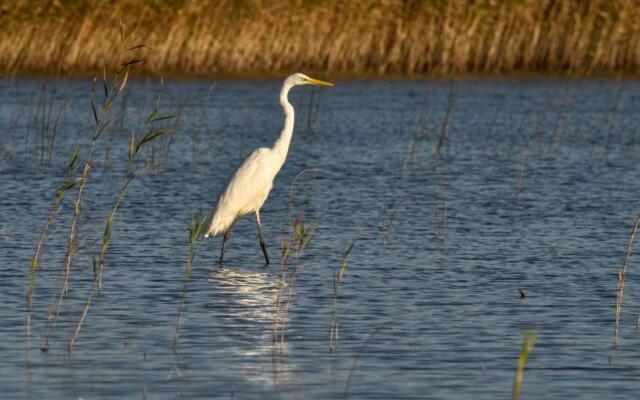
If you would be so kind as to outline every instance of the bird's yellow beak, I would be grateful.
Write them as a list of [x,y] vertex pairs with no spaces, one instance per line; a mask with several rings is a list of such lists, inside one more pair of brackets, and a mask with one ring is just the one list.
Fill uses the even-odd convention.
[[310,84],[314,85],[331,87],[335,86],[335,84],[330,82],[327,82],[311,78],[308,78],[307,80]]

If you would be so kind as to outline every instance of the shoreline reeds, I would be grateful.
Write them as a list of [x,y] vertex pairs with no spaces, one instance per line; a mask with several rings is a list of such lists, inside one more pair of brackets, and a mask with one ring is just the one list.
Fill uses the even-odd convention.
[[352,77],[376,76],[545,74],[577,76],[600,76],[639,75],[640,68],[640,9],[633,0],[555,1],[518,0],[498,2],[489,0],[468,1],[373,0],[358,2],[299,0],[295,2],[280,0],[162,0],[151,2],[139,0],[64,1],[20,0],[11,7],[3,7],[0,17],[0,74],[36,74],[52,76],[100,74],[116,48],[124,26],[152,50],[148,61],[141,69],[141,74],[173,76],[273,76],[300,70]]

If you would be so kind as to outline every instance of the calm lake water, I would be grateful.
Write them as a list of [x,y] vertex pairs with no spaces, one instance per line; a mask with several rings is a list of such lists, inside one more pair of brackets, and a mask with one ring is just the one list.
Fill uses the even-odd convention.
[[[640,211],[639,82],[547,80],[337,82],[336,88],[295,88],[290,97],[298,112],[290,154],[260,215],[273,263],[265,267],[252,215],[237,223],[222,269],[217,263],[222,238],[199,241],[185,297],[186,306],[176,355],[172,348],[182,296],[191,215],[211,210],[225,181],[254,148],[271,145],[281,130],[282,117],[277,98],[281,81],[222,82],[137,81],[115,105],[111,113],[126,112],[98,142],[92,171],[86,184],[79,226],[79,244],[61,314],[50,334],[48,353],[39,351],[53,292],[63,267],[75,192],[69,193],[45,243],[41,269],[36,273],[31,340],[26,337],[28,271],[38,235],[53,205],[56,190],[65,179],[65,165],[75,145],[86,160],[86,144],[94,130],[89,80],[51,81],[17,79],[0,81],[0,325],[2,398],[163,398],[371,398],[496,399],[510,396],[525,332],[537,330],[537,343],[527,362],[522,389],[523,398],[636,398],[640,390],[639,261],[633,257],[626,280],[619,344],[613,345],[617,272],[621,268],[633,221]],[[180,113],[178,132],[144,149],[136,166],[154,165],[132,182],[116,216],[100,294],[95,295],[72,355],[68,351],[69,338],[81,314],[94,278],[93,259],[99,256],[104,221],[124,179],[130,131],[141,137],[144,121],[160,95],[160,115]],[[285,338],[274,345],[272,332],[280,283],[281,238],[291,234],[290,185],[301,169],[321,169],[298,176],[292,191],[293,218],[302,219],[314,235],[305,249],[290,260],[287,279],[296,267],[295,284],[283,289],[290,297]],[[339,348],[329,352],[334,279],[350,241],[356,240],[338,295]]]

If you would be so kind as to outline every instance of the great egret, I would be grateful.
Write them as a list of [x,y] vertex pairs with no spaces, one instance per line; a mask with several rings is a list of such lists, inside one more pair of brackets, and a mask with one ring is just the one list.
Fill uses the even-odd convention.
[[272,187],[273,181],[285,162],[294,128],[294,109],[288,100],[288,93],[293,86],[304,85],[333,86],[335,84],[311,78],[301,73],[296,73],[286,78],[280,92],[280,103],[283,109],[285,117],[284,126],[279,137],[271,148],[260,148],[254,151],[243,163],[235,173],[220,196],[210,224],[205,234],[205,238],[224,233],[223,241],[219,263],[222,264],[226,245],[230,237],[233,226],[240,216],[251,213],[255,213],[260,245],[267,264],[269,264],[269,258],[264,239],[260,219],[260,209],[266,200]]

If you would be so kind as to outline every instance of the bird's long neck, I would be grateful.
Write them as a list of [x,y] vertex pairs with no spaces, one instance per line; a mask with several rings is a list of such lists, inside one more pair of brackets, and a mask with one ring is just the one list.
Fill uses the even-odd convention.
[[285,120],[284,126],[279,137],[272,148],[281,159],[283,164],[286,158],[291,140],[294,126],[294,109],[288,100],[288,93],[292,86],[286,83],[285,83],[282,88],[280,95],[280,103],[283,109]]

